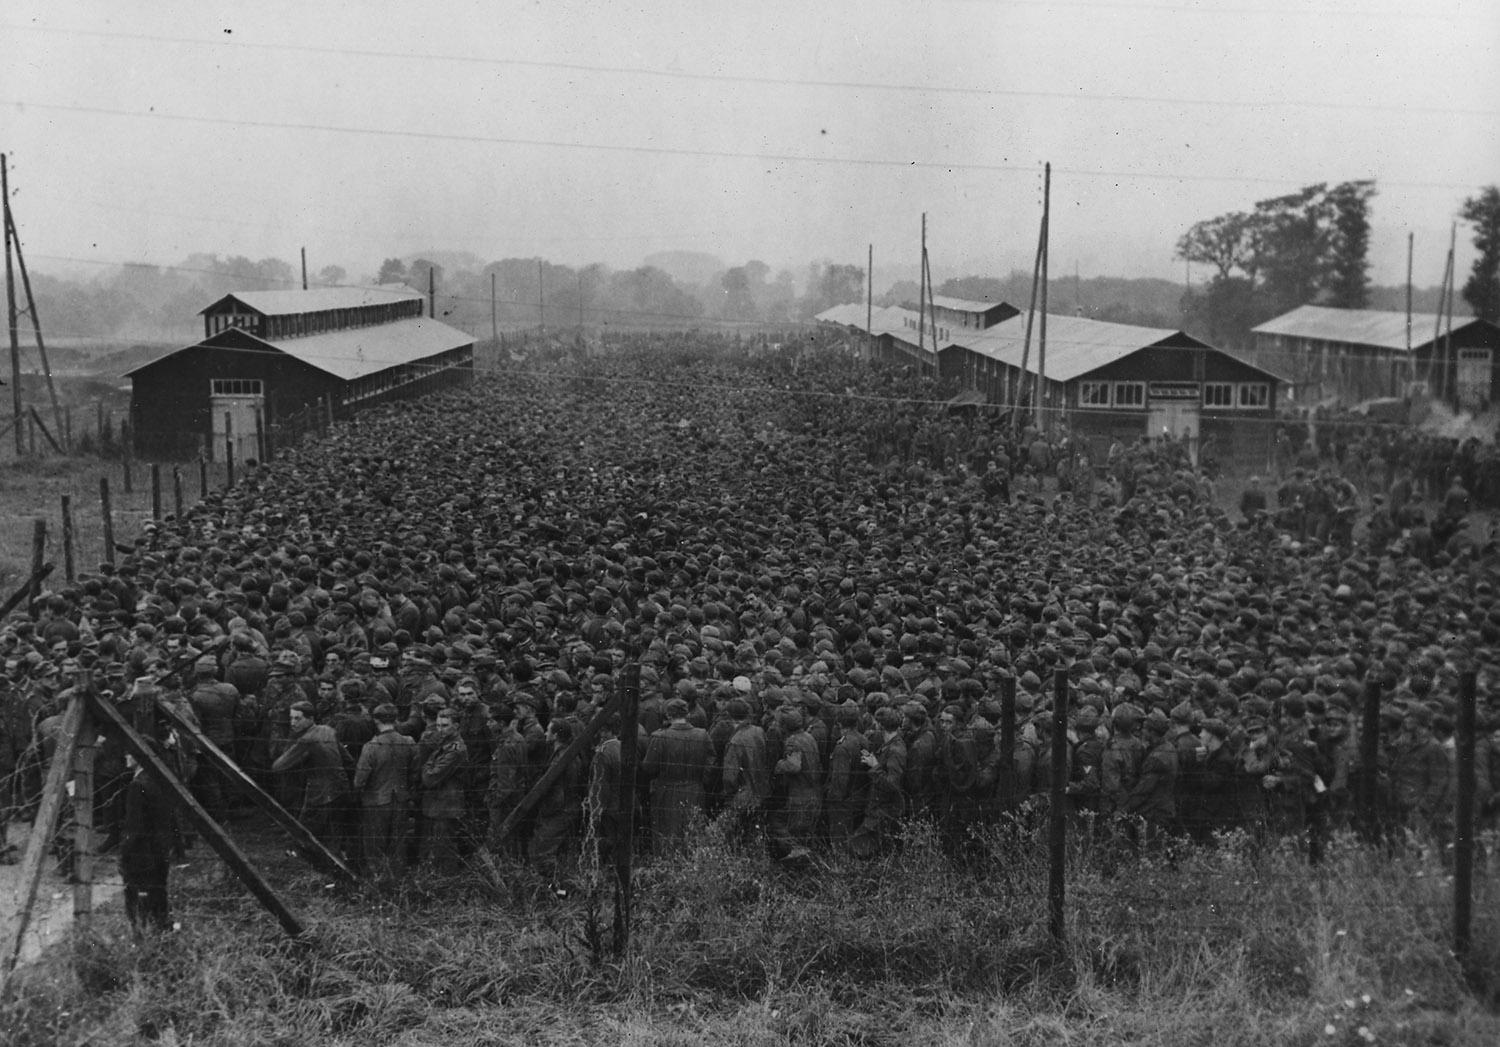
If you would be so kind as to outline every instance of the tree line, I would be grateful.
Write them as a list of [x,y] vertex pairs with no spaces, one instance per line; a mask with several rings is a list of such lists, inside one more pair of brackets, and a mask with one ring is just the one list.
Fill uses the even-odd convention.
[[[431,278],[438,318],[483,337],[490,332],[493,285],[495,324],[506,330],[539,325],[561,329],[578,326],[666,327],[716,321],[777,324],[809,319],[830,306],[864,298],[864,267],[816,261],[799,274],[754,260],[730,267],[708,256],[696,281],[651,263],[619,270],[598,263],[575,267],[536,258],[510,258],[489,262],[461,252],[434,252],[413,257],[386,259],[370,273],[351,273],[337,264],[309,270],[310,287],[403,283],[424,294]],[[46,332],[67,339],[178,341],[201,335],[200,310],[216,299],[232,292],[301,287],[301,272],[286,260],[197,253],[174,265],[127,264],[90,278],[36,274],[35,289]]]
[[[1246,347],[1252,327],[1307,303],[1352,309],[1397,307],[1385,294],[1377,302],[1369,278],[1370,202],[1378,191],[1373,180],[1310,184],[1292,193],[1259,201],[1250,210],[1230,212],[1194,223],[1176,242],[1176,258],[1210,267],[1213,274],[1204,286],[1189,289],[1182,300],[1182,325],[1218,345],[1233,348]],[[1500,189],[1491,186],[1465,201],[1458,216],[1472,225],[1478,257],[1461,293],[1476,317],[1500,319]],[[1424,307],[1436,311],[1439,301]]]

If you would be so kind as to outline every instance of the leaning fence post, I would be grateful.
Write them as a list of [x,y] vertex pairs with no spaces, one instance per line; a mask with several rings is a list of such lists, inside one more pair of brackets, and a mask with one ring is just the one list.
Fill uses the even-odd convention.
[[1474,850],[1474,815],[1476,784],[1475,752],[1476,748],[1476,673],[1471,669],[1461,673],[1456,739],[1457,792],[1455,818],[1454,891],[1454,953],[1461,963],[1467,961],[1471,945],[1472,881]]
[[41,589],[40,573],[45,561],[46,529],[46,523],[44,519],[39,518],[34,521],[33,532],[31,572],[31,591],[29,595],[30,602],[34,603],[39,598]]
[[1054,672],[1054,702],[1051,747],[1051,777],[1049,851],[1049,926],[1052,937],[1061,943],[1065,937],[1065,895],[1067,800],[1067,764],[1069,749],[1067,734],[1069,683],[1067,669],[1058,668]]
[[103,527],[103,562],[113,564],[115,560],[115,549],[111,502],[108,477],[100,477],[100,488],[101,512]]
[[61,520],[62,526],[65,578],[68,584],[73,584],[76,580],[74,545],[75,540],[71,506],[71,495],[64,493],[61,497]]

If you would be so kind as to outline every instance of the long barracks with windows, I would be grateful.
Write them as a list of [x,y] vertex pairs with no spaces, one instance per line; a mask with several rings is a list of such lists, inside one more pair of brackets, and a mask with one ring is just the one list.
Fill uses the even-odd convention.
[[204,339],[169,352],[127,373],[132,382],[131,419],[135,451],[143,456],[220,458],[232,447],[237,462],[267,454],[266,439],[314,413],[341,419],[368,405],[472,381],[474,336],[424,315],[424,297],[406,287],[378,287],[238,292],[227,295],[203,309]]

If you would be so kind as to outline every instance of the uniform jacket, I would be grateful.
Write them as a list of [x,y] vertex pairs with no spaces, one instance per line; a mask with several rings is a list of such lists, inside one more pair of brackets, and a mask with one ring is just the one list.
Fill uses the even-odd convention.
[[363,806],[373,807],[404,803],[409,800],[416,759],[416,744],[408,737],[388,728],[363,746],[355,772],[353,786]]

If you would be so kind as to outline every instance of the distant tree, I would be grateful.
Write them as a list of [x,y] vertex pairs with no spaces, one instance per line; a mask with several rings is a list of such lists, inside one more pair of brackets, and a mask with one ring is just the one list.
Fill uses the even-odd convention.
[[1373,180],[1342,182],[1327,193],[1327,205],[1330,212],[1331,231],[1325,281],[1329,304],[1335,307],[1357,309],[1366,308],[1369,300],[1368,255],[1370,233],[1369,202],[1376,192]]
[[1177,258],[1190,262],[1212,266],[1216,271],[1216,279],[1227,280],[1236,269],[1243,269],[1252,262],[1255,252],[1255,221],[1251,216],[1242,212],[1233,212],[1195,223],[1177,242],[1175,254]]
[[1491,185],[1480,191],[1476,196],[1466,199],[1460,211],[1460,217],[1474,226],[1473,241],[1477,254],[1469,277],[1462,290],[1463,296],[1478,317],[1492,321],[1500,321],[1500,186]]
[[1325,284],[1326,263],[1332,238],[1326,183],[1318,183],[1286,195],[1257,202],[1255,216],[1255,248],[1252,263],[1258,271],[1267,308],[1275,315],[1314,301]]
[[404,262],[398,258],[387,258],[382,264],[376,279],[377,284],[404,282],[408,276],[407,268]]
[[407,268],[406,281],[417,290],[425,292],[429,286],[429,281],[438,288],[443,287],[443,266],[423,258],[415,258]]
[[318,273],[316,279],[317,283],[326,286],[335,286],[344,284],[347,278],[347,273],[345,269],[337,265],[329,265],[322,268]]
[[800,312],[805,317],[810,317],[834,306],[862,300],[864,296],[864,268],[854,265],[813,263],[810,267],[809,274],[808,292],[801,304]]
[[744,320],[754,319],[756,314],[756,306],[751,290],[749,273],[744,265],[727,269],[720,277],[720,283],[723,293],[721,312],[725,318]]

